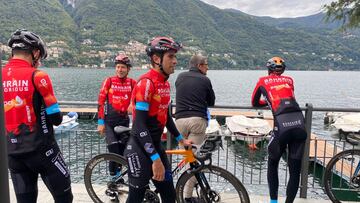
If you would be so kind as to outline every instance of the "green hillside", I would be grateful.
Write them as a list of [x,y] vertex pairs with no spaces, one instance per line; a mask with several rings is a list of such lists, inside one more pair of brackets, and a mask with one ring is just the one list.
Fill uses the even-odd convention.
[[75,37],[77,32],[77,28],[72,18],[64,9],[58,0],[30,0],[32,1],[24,0],[0,0],[0,42],[6,42],[11,34],[13,32],[18,28],[26,28],[35,32],[42,36],[47,41],[60,40],[64,40],[71,44],[75,44]]
[[[343,69],[360,70],[360,41],[358,35],[345,35],[327,28],[292,26],[303,19],[281,21],[281,26],[270,19],[262,20],[249,15],[231,10],[222,10],[198,0],[75,0],[75,9],[68,5],[66,0],[33,0],[29,2],[20,0],[0,0],[0,27],[0,42],[5,42],[11,32],[18,27],[26,27],[39,33],[49,42],[59,38],[69,43],[70,50],[66,52],[67,59],[58,59],[68,65],[75,65],[85,63],[97,63],[101,58],[87,58],[82,53],[86,51],[106,51],[105,44],[126,44],[130,39],[145,43],[152,37],[156,35],[169,35],[182,42],[188,52],[203,51],[210,56],[211,68],[224,69],[252,69],[262,66],[267,59],[274,55],[283,56],[289,63],[290,69],[314,69],[318,70],[337,69]],[[179,60],[182,66],[186,65],[187,55],[182,55]],[[84,40],[91,40],[91,44],[83,44]]]

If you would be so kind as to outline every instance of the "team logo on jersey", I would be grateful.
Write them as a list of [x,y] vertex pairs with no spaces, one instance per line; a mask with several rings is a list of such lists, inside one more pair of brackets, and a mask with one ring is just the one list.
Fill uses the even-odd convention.
[[148,153],[152,153],[154,150],[153,145],[150,143],[145,143],[144,147],[146,152]]

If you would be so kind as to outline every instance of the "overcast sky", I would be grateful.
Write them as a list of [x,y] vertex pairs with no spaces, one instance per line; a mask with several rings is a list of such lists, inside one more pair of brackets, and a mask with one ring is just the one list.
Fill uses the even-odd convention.
[[220,8],[231,8],[236,9],[248,14],[259,16],[269,16],[278,18],[279,17],[294,17],[305,16],[315,14],[321,11],[322,6],[336,0],[201,0],[209,4],[216,6]]

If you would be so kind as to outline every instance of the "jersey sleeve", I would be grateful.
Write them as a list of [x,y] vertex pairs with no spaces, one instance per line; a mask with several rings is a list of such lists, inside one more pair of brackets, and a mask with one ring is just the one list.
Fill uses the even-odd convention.
[[145,79],[140,80],[136,85],[134,89],[135,92],[134,93],[135,107],[138,111],[139,110],[149,111],[149,108],[151,103],[152,97],[154,93],[154,87],[151,80],[145,78]]
[[98,98],[98,124],[100,125],[104,125],[104,120],[105,114],[104,110],[108,92],[110,88],[110,78],[106,78],[108,79],[104,80],[101,86]]
[[40,94],[43,98],[45,105],[46,114],[47,114],[52,124],[57,125],[61,123],[62,119],[60,110],[59,105],[56,98],[54,94],[52,83],[49,76],[45,72],[41,71],[36,71],[34,75],[33,82],[34,80],[34,85],[36,89]]
[[257,107],[262,107],[267,105],[267,102],[265,100],[261,100],[261,96],[262,94],[261,90],[262,86],[261,84],[262,84],[260,80],[259,80],[256,85],[252,94],[251,100],[252,106]]
[[151,160],[154,161],[160,158],[159,154],[156,150],[150,133],[148,128],[146,124],[149,116],[148,114],[150,106],[152,96],[154,92],[154,88],[152,82],[148,79],[141,79],[137,84],[134,90],[134,94],[133,94],[135,102],[135,110],[136,114],[132,129],[133,135],[137,138]]

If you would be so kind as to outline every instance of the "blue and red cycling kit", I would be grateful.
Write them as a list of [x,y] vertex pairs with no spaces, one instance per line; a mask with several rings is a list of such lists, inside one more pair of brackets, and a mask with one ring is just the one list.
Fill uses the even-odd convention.
[[129,166],[129,179],[130,189],[128,202],[141,202],[147,185],[152,177],[152,162],[160,158],[166,170],[166,177],[164,181],[153,181],[159,191],[163,202],[175,202],[176,196],[171,175],[171,170],[169,162],[166,156],[165,151],[161,145],[161,136],[165,126],[174,135],[179,142],[183,138],[177,130],[169,111],[170,97],[170,84],[162,74],[152,69],[145,74],[141,76],[133,91],[132,97],[133,113],[133,119],[132,134],[125,151]]
[[[258,82],[252,94],[252,105],[258,107],[265,106],[269,106],[272,111],[274,118],[274,127],[271,140],[268,146],[268,152],[269,156],[268,165],[268,180],[270,191],[270,196],[272,200],[276,200],[278,196],[278,167],[279,161],[282,155],[288,146],[288,162],[290,174],[290,178],[287,188],[287,197],[286,202],[292,202],[296,195],[298,189],[301,166],[301,159],[303,154],[305,142],[307,135],[304,123],[304,117],[298,104],[295,99],[293,79],[291,77],[278,75],[272,72],[269,76],[261,77]],[[261,99],[262,94],[265,99]]]
[[[130,135],[119,135],[114,132],[114,126],[122,126],[129,127],[129,123],[128,108],[130,104],[132,91],[136,84],[136,80],[127,77],[123,78],[117,76],[113,76],[104,80],[101,87],[98,99],[98,125],[105,125],[106,142],[109,152],[115,153],[123,156],[124,149]],[[109,167],[110,175],[116,175],[117,167],[121,167],[114,162],[110,162]]]
[[6,135],[8,143],[9,167],[15,190],[18,202],[32,202],[36,201],[37,193],[37,180],[39,173],[52,194],[56,202],[72,202],[72,196],[70,182],[70,175],[54,136],[53,125],[58,125],[62,122],[62,118],[58,103],[54,95],[52,84],[48,74],[33,67],[26,61],[19,59],[10,59],[6,66],[2,69],[4,98],[5,119]]

